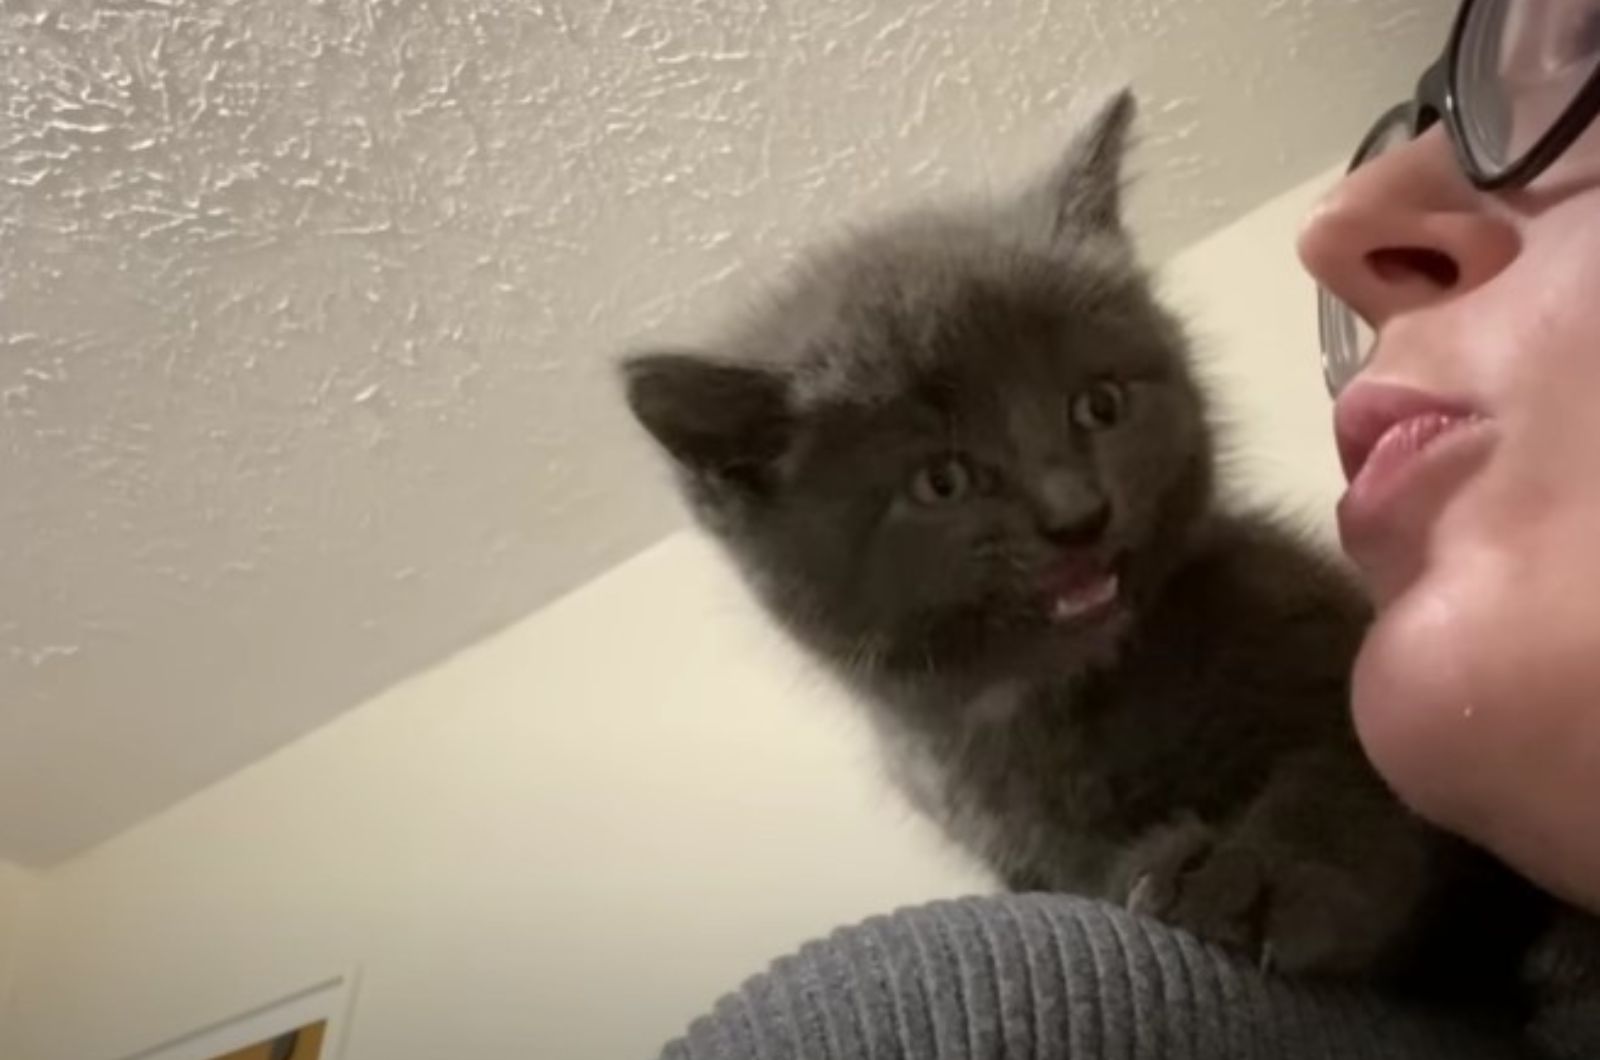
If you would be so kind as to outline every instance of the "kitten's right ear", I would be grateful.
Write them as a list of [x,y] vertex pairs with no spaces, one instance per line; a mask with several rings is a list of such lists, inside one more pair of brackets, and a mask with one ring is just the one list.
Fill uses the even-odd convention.
[[1111,95],[1074,139],[1047,183],[1054,215],[1052,233],[1057,237],[1070,231],[1122,233],[1122,213],[1123,169],[1131,130],[1137,114],[1137,102],[1132,90],[1125,88]]
[[660,353],[628,357],[622,365],[627,401],[637,420],[679,464],[690,471],[754,486],[789,445],[793,424],[788,381],[779,371],[682,353]]

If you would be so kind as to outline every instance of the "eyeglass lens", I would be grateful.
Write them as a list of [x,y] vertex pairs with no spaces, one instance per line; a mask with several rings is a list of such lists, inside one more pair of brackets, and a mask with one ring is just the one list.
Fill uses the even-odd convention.
[[1451,75],[1464,148],[1483,175],[1492,176],[1508,171],[1529,155],[1552,131],[1600,65],[1600,0],[1479,0],[1466,10]]

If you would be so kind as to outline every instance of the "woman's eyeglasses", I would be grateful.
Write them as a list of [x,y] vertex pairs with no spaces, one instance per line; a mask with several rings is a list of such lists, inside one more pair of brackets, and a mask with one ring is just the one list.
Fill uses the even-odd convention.
[[[1600,0],[1465,0],[1460,9],[1443,55],[1421,77],[1413,99],[1386,112],[1363,140],[1349,168],[1353,170],[1442,122],[1463,172],[1480,189],[1491,190],[1525,186],[1559,158],[1587,128],[1600,108]],[[1330,392],[1337,394],[1364,366],[1376,341],[1373,331],[1352,309],[1325,290],[1319,289],[1319,316],[1324,372]]]

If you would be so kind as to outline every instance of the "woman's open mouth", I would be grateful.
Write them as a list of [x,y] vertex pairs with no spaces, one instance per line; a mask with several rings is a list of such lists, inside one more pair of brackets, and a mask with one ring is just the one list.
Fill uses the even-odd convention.
[[[1395,511],[1426,484],[1449,473],[1449,468],[1470,458],[1486,435],[1487,418],[1469,408],[1417,391],[1371,386],[1342,399],[1336,416],[1340,450],[1350,484],[1338,507],[1339,528],[1347,550],[1356,556],[1368,542],[1384,535]],[[1419,512],[1409,512],[1408,519],[1417,523]]]

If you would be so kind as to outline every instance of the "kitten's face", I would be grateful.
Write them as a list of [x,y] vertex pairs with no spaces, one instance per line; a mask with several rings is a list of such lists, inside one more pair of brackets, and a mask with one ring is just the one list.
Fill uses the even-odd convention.
[[734,338],[724,358],[668,355],[636,359],[630,367],[630,399],[639,418],[677,459],[696,511],[736,554],[769,605],[801,637],[842,663],[890,672],[993,673],[1054,660],[1069,668],[1109,645],[1207,495],[1210,455],[1201,406],[1186,366],[1181,337],[1108,229],[1040,239],[989,219],[949,216],[901,222],[815,263],[786,296]]

